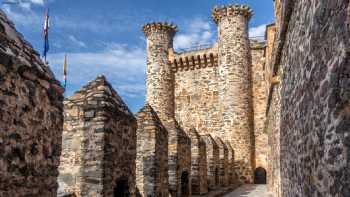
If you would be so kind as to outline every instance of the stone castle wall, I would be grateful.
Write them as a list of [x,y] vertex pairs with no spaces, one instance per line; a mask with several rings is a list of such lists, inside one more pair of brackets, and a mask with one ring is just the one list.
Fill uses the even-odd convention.
[[49,67],[42,62],[39,55],[32,47],[16,30],[13,24],[9,21],[4,13],[0,9],[0,125],[0,196],[37,196],[50,197],[56,195],[58,185],[57,182],[59,159],[61,151],[61,143],[63,119],[63,110],[62,97],[63,90],[51,71]]
[[128,108],[106,80],[103,76],[99,76],[97,79],[91,82],[65,101],[65,120],[63,136],[63,146],[61,158],[60,171],[59,179],[63,193],[73,193],[77,196],[113,196],[117,193],[122,193],[134,196],[135,192],[136,128],[137,127],[136,120]]
[[[211,48],[194,51],[172,54],[170,58],[175,76],[175,115],[180,124],[185,130],[189,130],[191,127],[195,127],[198,132],[202,135],[209,134],[216,136],[220,134],[220,124],[219,90],[218,83],[219,79],[218,60],[218,45],[216,44]],[[267,134],[263,132],[265,118],[266,104],[266,92],[265,77],[264,73],[265,61],[264,57],[265,53],[265,46],[264,42],[256,42],[252,41],[250,45],[252,55],[253,89],[253,93],[254,103],[254,119],[256,124],[254,133],[256,137],[255,140],[257,154],[256,159],[257,165],[267,169],[266,158],[267,152],[266,148],[267,144]]]
[[268,138],[267,134],[264,130],[266,115],[267,96],[266,92],[265,69],[266,65],[265,64],[265,51],[266,49],[265,42],[260,43],[255,41],[251,43],[252,65],[252,84],[253,106],[254,128],[255,154],[255,168],[261,167],[267,170],[267,162],[268,142]]
[[349,105],[350,97],[349,87],[350,83],[349,48],[349,0],[327,0],[321,1],[315,0],[285,1],[281,3],[283,23],[286,27],[284,44],[280,64],[283,69],[281,104],[281,162],[282,196],[323,196],[327,197],[336,196],[349,196],[350,190],[350,163],[348,158],[350,151],[349,135],[350,115]]
[[[212,49],[203,50],[194,52],[177,55],[175,57],[177,67],[173,62],[173,66],[175,73],[175,111],[176,119],[178,120],[182,127],[188,130],[193,126],[201,134],[212,134],[217,132],[220,126],[219,122],[218,77],[217,61],[214,60],[214,57],[217,57],[217,50],[214,46]],[[195,61],[189,65],[188,69],[184,68],[181,71],[180,62],[184,62],[180,59],[191,59],[199,56],[200,61]],[[211,61],[209,57],[213,57]]]

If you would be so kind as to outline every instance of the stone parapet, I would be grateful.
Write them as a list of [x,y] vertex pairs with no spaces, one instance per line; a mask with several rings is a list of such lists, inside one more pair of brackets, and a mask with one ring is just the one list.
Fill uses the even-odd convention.
[[215,7],[213,10],[212,14],[214,21],[218,24],[224,18],[239,16],[242,16],[248,19],[248,20],[252,17],[253,13],[253,11],[249,6],[243,5],[227,5],[229,6]]
[[183,53],[176,53],[170,58],[170,62],[172,66],[173,71],[176,73],[176,72],[189,71],[197,69],[205,68],[210,67],[216,67],[218,66],[217,45],[215,45],[211,48],[194,51],[187,52]]
[[152,22],[154,23],[149,23],[144,25],[142,29],[147,38],[149,36],[150,36],[155,33],[168,33],[170,37],[173,37],[177,31],[177,26],[171,23],[163,22]]

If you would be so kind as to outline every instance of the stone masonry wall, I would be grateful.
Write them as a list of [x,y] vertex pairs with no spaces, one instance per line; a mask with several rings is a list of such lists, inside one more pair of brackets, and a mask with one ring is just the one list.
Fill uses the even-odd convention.
[[206,145],[207,157],[207,170],[208,186],[209,190],[212,190],[218,187],[219,181],[219,148],[213,137],[209,134],[207,134],[201,136]]
[[49,67],[42,62],[39,55],[14,27],[13,23],[9,21],[4,13],[0,9],[0,196],[8,196],[17,197],[24,196],[37,196],[50,197],[56,195],[58,185],[57,182],[59,160],[59,156],[61,152],[61,143],[63,119],[63,97],[59,82],[55,78]]
[[169,196],[168,185],[168,135],[167,131],[159,119],[156,113],[152,108],[152,107],[147,104],[136,115],[138,124],[137,135],[137,148],[136,171],[136,175],[137,193],[141,196],[147,197],[152,196],[167,197]]
[[252,13],[251,9],[245,6],[232,5],[227,7],[215,8],[213,12],[214,21],[218,24],[218,40],[219,82],[219,87],[220,119],[221,127],[219,136],[225,141],[228,139],[236,152],[236,158],[237,168],[241,182],[246,182],[250,183],[253,181],[254,155],[253,115],[252,102],[251,69],[251,60],[250,47],[248,35],[248,23]]
[[[194,69],[182,70],[178,69],[175,73],[175,110],[176,118],[184,129],[189,130],[193,124],[200,134],[209,134],[214,133],[219,130],[219,109],[218,102],[219,104],[218,95],[218,74],[217,63],[213,60],[214,64],[209,64],[210,60],[210,56],[217,57],[217,49],[215,48],[177,55],[176,60],[181,58],[186,59],[186,57],[200,57],[200,62],[197,61],[190,65],[196,66]],[[200,68],[195,68],[200,65]]]
[[350,164],[349,160],[350,150],[350,135],[349,131],[350,119],[350,109],[349,105],[350,97],[349,87],[350,83],[350,66],[348,14],[349,0],[310,0],[290,1],[286,0],[281,3],[282,11],[282,23],[287,25],[280,65],[283,69],[281,123],[281,162],[282,196],[286,197],[293,196],[307,196],[342,197],[349,196],[350,190]]
[[265,71],[264,73],[265,67],[265,43],[263,42],[261,43],[256,41],[251,43],[252,65],[252,76],[253,98],[254,125],[255,152],[255,168],[261,167],[267,170],[267,165],[268,137],[264,130],[265,123],[266,117],[266,106],[267,96],[266,92]]
[[193,127],[188,133],[189,136],[191,140],[191,179],[192,187],[191,185],[192,193],[192,194],[196,194],[200,195],[204,194],[208,192],[207,173],[207,159],[206,144],[198,133]]
[[60,172],[59,180],[63,190],[67,190],[67,194],[74,192],[76,196],[100,196],[111,197],[116,193],[133,196],[135,195],[136,128],[137,126],[136,120],[127,107],[103,76],[97,78],[65,101],[65,121],[63,137],[64,144],[61,157]]

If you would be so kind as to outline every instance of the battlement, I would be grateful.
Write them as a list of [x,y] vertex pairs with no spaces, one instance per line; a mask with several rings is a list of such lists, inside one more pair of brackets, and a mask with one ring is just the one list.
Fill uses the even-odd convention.
[[248,18],[248,20],[252,17],[253,13],[252,9],[248,6],[244,5],[228,5],[230,6],[226,6],[216,7],[214,8],[212,14],[214,21],[218,24],[221,20],[223,18],[229,16],[233,16],[242,15]]
[[[216,42],[213,46],[196,50],[181,52],[169,52],[170,56],[169,58],[172,69],[175,73],[184,71],[188,71],[205,68],[210,67],[218,67],[218,46]],[[264,50],[266,47],[266,41],[262,41],[251,39],[250,40],[250,46],[251,50]]]
[[171,23],[165,22],[151,22],[153,23],[148,23],[144,25],[142,29],[145,35],[148,36],[152,33],[155,32],[167,32],[171,35],[174,36],[177,31],[177,26]]
[[210,48],[202,49],[199,50],[180,53],[176,53],[171,57],[170,58],[170,62],[172,66],[173,71],[176,72],[186,71],[204,68],[211,67],[217,67],[218,65],[218,47],[216,43],[215,45]]

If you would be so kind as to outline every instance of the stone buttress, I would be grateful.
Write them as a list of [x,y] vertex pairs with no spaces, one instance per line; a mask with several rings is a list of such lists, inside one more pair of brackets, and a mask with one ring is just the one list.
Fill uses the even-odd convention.
[[34,196],[51,197],[56,195],[58,186],[57,182],[59,159],[61,152],[61,145],[63,118],[63,90],[48,66],[41,61],[40,56],[15,28],[14,24],[8,19],[4,12],[0,10],[0,196],[9,196],[13,197],[30,196]]
[[96,196],[111,197],[120,194],[134,196],[135,192],[136,131],[137,125],[136,120],[132,114],[117,93],[106,80],[104,76],[100,76],[78,91],[71,97],[65,100],[65,114],[63,140],[63,148],[61,157],[60,172],[59,179],[61,190],[67,193],[73,193],[77,196]]
[[137,135],[137,146],[136,169],[136,176],[137,192],[140,196],[149,197],[147,196],[167,197],[169,196],[168,185],[168,133],[164,126],[163,126],[156,113],[152,108],[152,107],[147,104],[136,114],[138,124]]
[[217,137],[215,137],[214,140],[215,140],[217,145],[218,145],[219,151],[219,186],[224,187],[228,186],[229,184],[229,169],[228,152],[228,148],[221,138]]
[[200,195],[204,194],[208,192],[207,173],[207,159],[206,145],[204,141],[196,130],[195,128],[191,128],[188,134],[191,140],[191,170],[192,194],[196,194]]
[[157,113],[162,123],[168,131],[168,148],[169,176],[169,190],[172,196],[187,196],[191,194],[191,181],[190,177],[191,173],[191,142],[189,138],[179,125],[175,119],[175,114],[174,105],[175,101],[174,96],[174,76],[169,59],[169,52],[173,47],[173,39],[176,32],[176,26],[166,23],[151,23],[146,25],[142,28],[147,38],[147,93],[146,100]]
[[251,63],[250,44],[248,36],[248,23],[252,14],[251,9],[246,6],[233,5],[219,8],[214,8],[213,15],[214,20],[218,25],[218,47],[219,81],[219,101],[221,109],[221,128],[216,135],[220,137],[225,141],[228,140],[236,152],[236,163],[238,170],[240,181],[250,183],[253,181],[254,149],[253,121],[252,98],[251,75]]
[[229,179],[228,184],[233,185],[233,184],[237,184],[237,178],[234,166],[235,164],[235,155],[234,150],[229,142],[228,141],[225,143],[228,149],[228,181]]
[[209,134],[208,134],[200,136],[206,144],[207,158],[207,171],[208,185],[208,189],[211,190],[215,189],[218,187],[219,183],[219,148],[213,137]]

